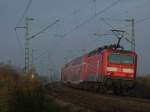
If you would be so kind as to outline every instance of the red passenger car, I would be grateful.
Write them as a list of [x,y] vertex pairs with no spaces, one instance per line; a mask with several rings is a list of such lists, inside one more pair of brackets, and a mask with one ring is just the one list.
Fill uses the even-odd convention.
[[135,52],[131,51],[124,50],[121,48],[116,47],[115,45],[110,45],[112,46],[107,46],[96,49],[89,53],[75,59],[68,63],[62,68],[61,79],[62,81],[67,82],[73,83],[77,83],[79,84],[84,83],[88,84],[89,81],[90,85],[92,82],[93,84],[98,83],[100,88],[101,87],[102,87],[106,89],[110,89],[111,88],[115,93],[119,91],[120,92],[125,89],[127,90],[133,86],[133,80],[134,80],[136,76],[137,60],[137,55]]

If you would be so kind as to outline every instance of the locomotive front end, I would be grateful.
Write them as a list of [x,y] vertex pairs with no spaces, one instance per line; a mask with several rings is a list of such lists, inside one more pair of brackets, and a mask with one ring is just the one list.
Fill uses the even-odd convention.
[[137,57],[135,53],[130,51],[110,51],[112,52],[108,52],[107,59],[106,75],[109,77],[114,78],[120,78],[129,79],[133,79],[137,76],[136,75]]
[[123,93],[121,92],[125,90],[127,91],[131,90],[135,85],[134,80],[136,77],[137,61],[137,57],[136,53],[131,51],[115,50],[111,50],[106,53],[105,76],[106,80],[105,81],[105,86],[108,88],[112,88],[115,94],[116,93]]

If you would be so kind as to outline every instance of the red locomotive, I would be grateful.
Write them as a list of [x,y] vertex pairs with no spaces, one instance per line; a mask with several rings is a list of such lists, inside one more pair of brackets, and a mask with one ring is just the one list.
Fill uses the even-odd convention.
[[114,92],[115,94],[119,94],[123,92],[124,90],[128,90],[132,88],[134,84],[133,81],[136,77],[137,63],[137,55],[135,52],[131,51],[125,50],[118,44],[117,45],[113,45],[101,47],[90,52],[84,55],[73,60],[68,63],[62,68],[61,75],[61,80],[65,82],[74,83],[80,85],[86,84],[86,87],[89,83],[90,85],[92,84],[97,87],[98,90],[108,91],[110,90]]

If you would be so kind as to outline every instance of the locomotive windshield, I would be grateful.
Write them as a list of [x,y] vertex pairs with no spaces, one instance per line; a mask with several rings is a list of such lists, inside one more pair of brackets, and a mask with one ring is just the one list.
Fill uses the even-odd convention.
[[133,64],[134,63],[133,58],[134,57],[126,54],[112,53],[113,54],[109,54],[108,58],[108,62],[111,63],[124,64]]

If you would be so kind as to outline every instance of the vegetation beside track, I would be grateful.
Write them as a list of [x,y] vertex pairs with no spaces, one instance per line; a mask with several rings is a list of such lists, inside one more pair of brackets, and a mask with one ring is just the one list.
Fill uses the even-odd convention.
[[[111,112],[111,110],[121,112],[123,111],[128,112],[128,110],[132,110],[132,112],[137,112],[138,110],[142,112],[143,109],[147,112],[148,111],[149,112],[148,108],[149,104],[145,102],[131,101],[119,99],[108,97],[101,95],[95,95],[91,93],[85,92],[81,92],[81,93],[75,90],[64,90],[62,87],[54,89],[57,84],[52,86],[50,97],[47,91],[43,86],[43,82],[39,78],[38,74],[34,73],[34,77],[33,78],[31,74],[25,75],[16,70],[12,67],[8,65],[1,64],[0,67],[0,112],[86,112],[91,110],[95,111],[99,111],[101,110]],[[145,77],[147,78],[140,78],[137,80],[136,93],[137,96],[143,97],[147,99],[150,98],[150,78]],[[146,107],[144,108],[140,108],[142,107]],[[65,102],[70,102],[68,103]],[[101,106],[102,108],[99,107]]]
[[64,101],[60,101],[54,98],[49,96],[43,85],[43,83],[39,77],[38,74],[34,73],[34,77],[33,78],[32,74],[28,74],[24,75],[9,65],[1,64],[0,65],[0,112],[85,112],[86,110],[80,107],[77,107],[72,104],[63,102]]
[[142,77],[138,77],[136,80],[136,85],[132,92],[134,93],[131,93],[131,95],[135,95],[133,96],[138,97],[146,99],[150,99],[150,75],[148,76],[149,75]]
[[37,74],[33,74],[35,75],[33,79],[29,73],[28,75],[24,75],[16,70],[12,67],[10,65],[0,64],[0,112],[60,112],[59,106],[55,101],[50,98],[46,96],[46,93],[43,87],[42,83],[39,78]]

